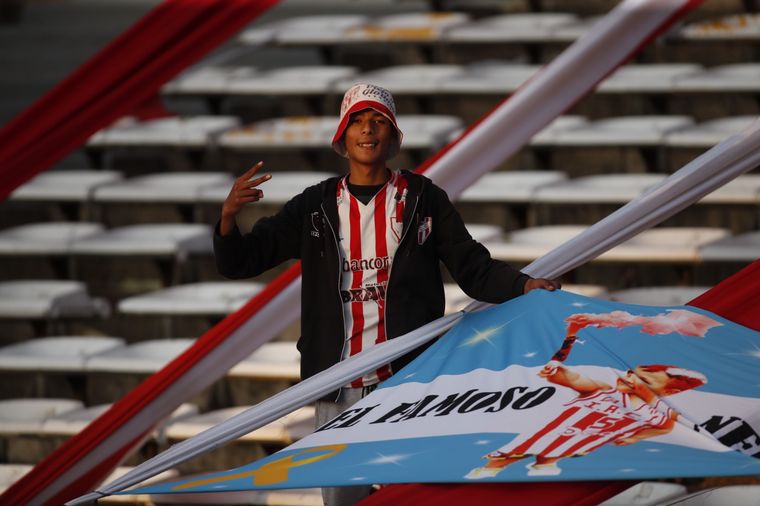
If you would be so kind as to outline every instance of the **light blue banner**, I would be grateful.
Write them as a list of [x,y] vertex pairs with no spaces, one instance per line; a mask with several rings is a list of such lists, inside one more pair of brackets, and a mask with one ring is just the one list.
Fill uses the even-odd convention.
[[565,292],[536,291],[494,308],[467,316],[422,355],[349,410],[299,442],[271,456],[237,469],[143,488],[129,493],[203,492],[312,487],[375,483],[645,479],[760,474],[760,334],[703,310],[687,306],[667,308],[629,305],[592,299]]

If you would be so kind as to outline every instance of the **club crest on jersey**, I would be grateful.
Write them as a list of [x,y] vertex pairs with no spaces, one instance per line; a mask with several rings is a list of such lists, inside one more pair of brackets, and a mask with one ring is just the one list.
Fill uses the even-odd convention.
[[417,240],[419,245],[422,245],[427,239],[430,235],[432,231],[432,217],[424,217],[420,223],[418,227],[417,234]]

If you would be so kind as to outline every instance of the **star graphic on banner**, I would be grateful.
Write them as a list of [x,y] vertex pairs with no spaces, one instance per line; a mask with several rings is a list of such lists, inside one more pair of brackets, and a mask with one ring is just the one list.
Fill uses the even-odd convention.
[[580,302],[574,302],[570,304],[571,306],[579,308],[584,307],[588,305],[588,303]]
[[472,329],[475,334],[471,337],[465,340],[459,347],[474,346],[483,342],[486,342],[495,348],[495,345],[491,339],[500,330],[522,315],[518,315],[498,327],[493,327],[483,330]]
[[740,353],[726,353],[727,356],[731,355],[735,355],[747,357],[760,359],[760,347],[759,347],[753,343],[750,343],[753,349]]
[[404,454],[384,455],[380,453],[377,453],[378,457],[367,462],[367,464],[391,464],[400,465],[399,462],[407,459],[413,455],[409,454]]
[[404,379],[408,379],[413,377],[417,374],[415,373],[411,373],[406,375],[402,378]]
[[359,477],[355,477],[351,478],[351,481],[363,481],[367,479],[368,478],[361,476],[357,476]]
[[662,450],[655,448],[649,448],[651,449],[647,449],[646,452],[653,453],[658,453]]
[[537,354],[537,352],[533,351],[529,352],[528,352],[523,355],[524,358],[532,358],[536,356]]
[[479,440],[474,443],[476,445],[485,445],[490,444],[491,441],[489,440]]
[[634,472],[638,469],[632,468],[623,468],[618,470],[620,471],[618,472],[627,473]]

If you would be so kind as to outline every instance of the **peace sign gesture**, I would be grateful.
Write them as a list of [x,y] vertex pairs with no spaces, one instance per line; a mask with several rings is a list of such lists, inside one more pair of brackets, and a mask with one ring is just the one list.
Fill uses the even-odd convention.
[[258,162],[246,172],[236,179],[222,207],[220,226],[220,233],[222,236],[227,235],[235,228],[235,218],[240,212],[245,204],[255,202],[261,200],[264,196],[263,191],[257,188],[261,184],[272,178],[271,175],[267,174],[253,179],[256,174],[263,166],[263,162]]

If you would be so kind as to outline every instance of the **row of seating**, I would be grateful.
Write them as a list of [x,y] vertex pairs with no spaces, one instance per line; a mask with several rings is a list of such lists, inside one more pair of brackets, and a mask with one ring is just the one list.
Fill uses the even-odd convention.
[[[209,66],[191,70],[164,86],[162,92],[168,96],[276,96],[281,100],[294,97],[303,98],[313,96],[339,98],[346,89],[356,82],[371,82],[392,90],[395,97],[436,97],[495,95],[502,96],[513,93],[540,70],[542,66],[512,62],[487,60],[460,64],[415,64],[394,66],[363,72],[355,67],[335,65],[319,65],[284,67],[271,69],[248,66]],[[596,93],[603,94],[635,93],[639,94],[754,93],[760,92],[760,66],[756,63],[728,64],[706,68],[696,63],[633,64],[622,66],[598,86]]]
[[[498,44],[507,43],[570,43],[590,31],[591,27],[599,21],[599,17],[581,18],[572,13],[538,12],[497,15],[476,19],[463,12],[417,12],[372,17],[359,14],[320,15],[293,17],[246,30],[237,38],[240,43],[257,46],[266,44],[285,46],[325,46],[390,43]],[[747,13],[703,22],[688,24],[669,33],[667,38],[676,40],[715,39],[739,39],[743,41],[760,39],[760,19],[757,14]]]
[[[157,173],[125,179],[119,171],[82,170],[43,173],[17,189],[10,196],[11,202],[73,202],[79,204],[149,203],[180,204],[221,204],[226,198],[235,179],[228,174],[219,172],[195,172]],[[464,191],[457,201],[465,203],[485,203],[489,202],[551,204],[565,203],[574,204],[625,203],[649,190],[666,178],[661,174],[612,174],[582,177],[570,179],[562,171],[499,171],[486,174]],[[50,239],[50,245],[44,248],[51,253],[65,253],[54,249],[53,242],[64,240],[66,244],[102,231],[98,223],[38,225],[0,231],[0,254],[11,253],[27,241]],[[304,189],[336,174],[323,172],[288,171],[278,173],[262,187],[265,193],[265,200],[258,204],[280,206]],[[748,174],[740,176],[702,199],[702,204],[741,204],[754,205],[760,203],[760,175]],[[30,255],[36,248],[30,242],[27,251]]]

